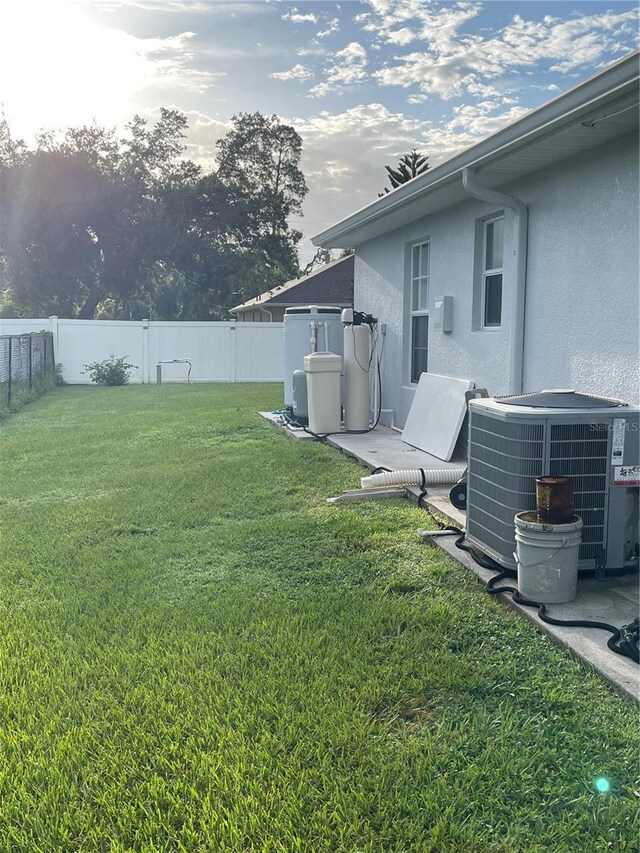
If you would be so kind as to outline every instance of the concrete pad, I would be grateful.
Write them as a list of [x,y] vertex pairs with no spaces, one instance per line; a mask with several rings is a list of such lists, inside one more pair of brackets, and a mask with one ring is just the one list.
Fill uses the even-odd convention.
[[[619,693],[640,703],[640,666],[629,659],[613,653],[606,644],[611,634],[601,629],[573,628],[551,625],[539,619],[536,609],[515,604],[509,594],[498,594],[499,598],[535,623],[557,643],[571,652],[609,681]],[[594,578],[579,578],[577,597],[573,602],[547,606],[547,614],[555,618],[606,622],[618,627],[631,622],[638,614],[640,595],[637,574],[600,581]],[[326,440],[328,444],[354,457],[372,471],[379,466],[393,470],[461,467],[466,464],[464,459],[453,459],[448,463],[405,444],[399,432],[380,426],[370,433],[329,436]],[[431,486],[421,503],[441,522],[464,529],[466,525],[465,513],[454,508],[448,497],[451,486]],[[434,538],[434,543],[472,571],[485,584],[495,573],[480,566],[469,553],[456,547],[455,536]],[[314,437],[303,431],[291,431],[282,417],[268,413],[259,413],[293,438],[310,440]],[[419,487],[410,486],[405,490],[408,498],[417,501],[420,495]],[[506,585],[517,587],[515,575]]]
[[[550,625],[539,618],[537,609],[516,604],[508,593],[501,593],[496,596],[540,627],[552,640],[572,653],[610,682],[619,693],[640,703],[640,666],[627,658],[614,653],[606,646],[611,634],[604,630]],[[547,605],[547,614],[557,619],[575,619],[606,622],[619,627],[632,621],[638,613],[638,576],[626,576],[602,582],[592,578],[579,579],[577,596],[574,601],[564,604]],[[484,584],[496,574],[482,567],[474,561],[470,554],[455,547],[455,537],[433,539],[434,543],[471,570]],[[505,585],[517,587],[516,576],[504,580]]]

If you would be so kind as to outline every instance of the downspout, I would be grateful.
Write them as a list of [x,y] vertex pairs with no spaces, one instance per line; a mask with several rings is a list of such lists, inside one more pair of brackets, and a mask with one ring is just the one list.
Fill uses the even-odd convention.
[[510,334],[508,376],[509,394],[522,394],[523,388],[524,339],[527,266],[528,208],[520,199],[498,191],[480,186],[477,181],[474,167],[465,167],[462,172],[462,183],[465,190],[471,196],[480,200],[501,205],[511,210],[515,219],[515,239],[516,271],[513,295],[513,313]]
[[273,315],[271,311],[262,307],[259,307],[259,310],[265,314],[268,315],[269,319],[268,322],[273,322]]

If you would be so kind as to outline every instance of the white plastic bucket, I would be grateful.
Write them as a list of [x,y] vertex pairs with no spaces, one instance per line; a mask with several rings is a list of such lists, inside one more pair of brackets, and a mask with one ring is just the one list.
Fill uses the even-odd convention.
[[575,598],[577,589],[578,557],[581,540],[582,519],[576,515],[571,523],[553,524],[538,521],[536,512],[524,512],[515,515],[516,560],[517,564],[518,590],[523,597],[546,604],[568,602]]

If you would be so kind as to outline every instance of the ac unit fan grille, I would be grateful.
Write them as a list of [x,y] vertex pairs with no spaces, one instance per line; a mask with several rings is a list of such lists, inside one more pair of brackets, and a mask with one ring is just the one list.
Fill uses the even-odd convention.
[[498,553],[506,562],[511,563],[514,549],[514,514],[535,509],[535,478],[545,475],[572,477],[574,493],[574,509],[583,519],[582,540],[579,552],[580,561],[599,562],[606,548],[608,481],[608,424],[583,422],[564,424],[549,424],[545,435],[545,423],[523,423],[516,420],[502,420],[474,412],[471,423],[469,441],[468,502],[467,527],[469,535]]
[[468,503],[467,529],[469,534],[510,560],[514,549],[514,515],[518,512],[528,510],[535,506],[535,478],[544,475],[544,424],[528,424],[515,421],[504,421],[474,413],[469,438]]
[[581,560],[598,559],[605,547],[607,482],[608,462],[608,441],[606,425],[602,424],[581,423],[575,424],[550,425],[550,476],[570,476],[573,480],[574,508],[583,521],[582,538],[579,554]]

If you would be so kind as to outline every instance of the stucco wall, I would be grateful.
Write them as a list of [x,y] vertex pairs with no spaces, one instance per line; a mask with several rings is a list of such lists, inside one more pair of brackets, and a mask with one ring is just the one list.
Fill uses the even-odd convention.
[[638,136],[634,134],[579,158],[568,168],[563,163],[549,171],[542,180],[529,185],[527,192],[531,213],[529,279],[525,335],[525,366],[524,379],[527,389],[563,386],[620,397],[630,402],[638,402],[639,334],[638,202]]
[[[525,330],[524,391],[533,391],[548,387],[569,387],[592,393],[614,395],[635,403],[638,399],[638,284],[638,136],[633,134],[500,189],[519,196],[529,207],[529,258]],[[415,389],[408,380],[409,368],[402,341],[408,339],[409,310],[404,297],[407,275],[407,245],[428,237],[431,241],[430,303],[441,295],[453,296],[453,332],[430,331],[429,372],[471,379],[494,395],[507,393],[507,367],[514,267],[514,231],[512,214],[505,212],[504,276],[502,326],[498,329],[472,330],[472,307],[476,221],[499,211],[500,207],[472,200],[356,247],[354,307],[374,313],[386,325],[383,406],[394,411],[395,424],[403,426]]]

